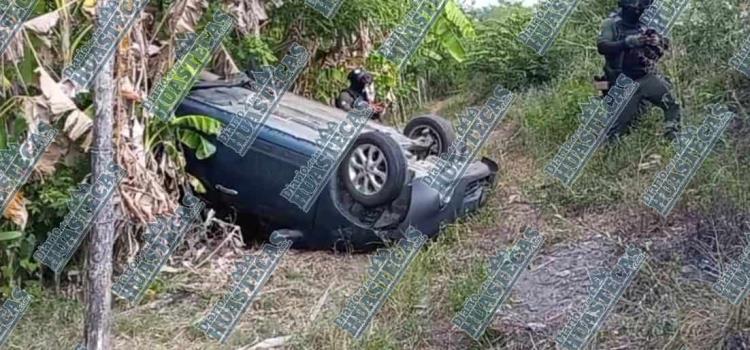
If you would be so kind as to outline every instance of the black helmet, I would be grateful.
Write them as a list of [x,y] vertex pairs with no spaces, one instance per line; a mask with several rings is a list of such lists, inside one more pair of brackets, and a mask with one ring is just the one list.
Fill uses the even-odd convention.
[[650,0],[619,0],[619,4],[621,8],[620,15],[624,22],[631,24],[636,24],[639,22],[640,18],[650,3]]
[[635,7],[641,9],[645,9],[649,6],[650,6],[653,1],[654,0],[619,0],[618,4],[619,4],[620,7]]
[[368,85],[368,84],[372,83],[373,79],[372,75],[363,68],[357,68],[351,72],[348,76],[348,80],[350,81],[352,87],[358,89],[362,89]]

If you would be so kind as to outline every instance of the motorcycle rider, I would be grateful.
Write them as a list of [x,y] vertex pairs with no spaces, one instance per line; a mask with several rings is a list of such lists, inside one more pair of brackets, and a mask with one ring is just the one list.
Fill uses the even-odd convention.
[[375,91],[374,87],[373,76],[363,68],[358,68],[349,73],[348,78],[350,85],[347,89],[341,91],[335,103],[337,108],[347,111],[351,110],[355,101],[359,99],[368,104],[373,110],[372,119],[379,120],[385,112],[385,108],[382,104],[375,102]]

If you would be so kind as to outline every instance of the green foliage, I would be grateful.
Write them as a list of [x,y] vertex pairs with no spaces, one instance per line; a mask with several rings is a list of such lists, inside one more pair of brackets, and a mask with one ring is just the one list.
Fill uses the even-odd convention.
[[253,59],[258,60],[258,63],[264,65],[268,65],[276,63],[278,60],[274,54],[268,43],[261,38],[257,38],[252,36],[247,36],[242,38],[235,37],[230,40],[225,40],[228,50],[233,53],[234,58],[239,66],[240,70],[244,70],[248,68],[249,62]]
[[[42,182],[35,182],[27,184],[23,189],[25,196],[28,201],[27,208],[30,217],[25,230],[19,232],[16,226],[6,220],[0,225],[0,230],[7,231],[0,234],[0,270],[4,279],[0,282],[4,288],[14,285],[21,285],[25,281],[33,278],[40,272],[39,265],[33,257],[34,247],[45,240],[49,231],[58,226],[68,212],[67,204],[70,198],[70,194],[84,177],[88,171],[86,163],[82,162],[79,168],[62,167],[56,171],[55,175]],[[3,240],[4,235],[11,239]],[[17,232],[9,235],[8,232]]]
[[523,118],[523,126],[529,130],[529,143],[535,146],[529,149],[538,156],[545,156],[566,140],[568,135],[575,131],[580,121],[581,104],[586,102],[592,97],[597,96],[586,76],[575,80],[562,80],[557,84],[553,85],[554,89],[546,89],[541,91],[535,90],[530,91],[527,96],[522,97],[524,103],[519,112]]
[[446,4],[444,11],[435,24],[422,46],[424,55],[436,61],[440,61],[444,57],[440,53],[441,51],[448,54],[452,59],[458,63],[464,62],[466,55],[466,49],[462,43],[463,40],[472,40],[475,36],[475,31],[473,22],[460,8],[453,0],[449,0]]
[[206,159],[215,153],[216,147],[202,135],[218,135],[221,128],[221,122],[215,119],[206,116],[194,115],[174,117],[170,122],[170,126],[175,128],[181,142],[191,148],[196,150],[196,157],[199,159]]
[[475,34],[474,24],[471,18],[467,16],[454,0],[447,3],[442,17],[445,21],[453,25],[459,32],[462,37],[469,38],[473,38]]
[[[334,67],[329,67],[325,68],[321,68],[315,78],[315,84],[318,88],[314,89],[312,97],[317,100],[332,103],[335,97],[343,88],[348,85],[347,77],[348,73],[344,68]],[[378,79],[376,79],[376,84],[378,83]]]
[[60,167],[53,176],[43,182],[33,182],[25,186],[26,193],[30,202],[27,207],[30,218],[29,225],[26,232],[37,236],[46,238],[46,233],[56,227],[57,227],[69,210],[67,204],[70,198],[70,193],[76,189],[80,183],[89,172],[89,165],[85,162],[79,162],[76,168]]
[[219,134],[221,127],[221,122],[208,116],[196,115],[187,115],[173,118],[167,123],[156,118],[151,120],[148,127],[146,148],[153,152],[157,146],[162,146],[165,152],[179,165],[184,167],[184,161],[182,157],[182,153],[177,149],[178,145],[178,141],[192,149],[196,150],[196,157],[199,159],[205,159],[211,156],[216,150],[215,145],[208,140],[204,135],[214,136]]
[[[25,230],[21,230],[13,223],[7,220],[0,221],[0,275],[2,279],[0,286],[5,290],[10,290],[11,286],[16,285],[20,282],[29,278],[37,271],[38,265],[32,257],[34,247],[39,238],[46,236],[46,226],[31,215],[37,202],[30,203],[37,198],[33,185],[26,186],[28,193],[21,192],[30,202],[27,207],[29,218]],[[22,143],[27,127],[25,120],[20,117],[20,112],[9,108],[19,99],[10,99],[2,106],[2,119],[0,119],[0,133],[2,137],[3,147],[7,147],[7,143]],[[49,214],[50,210],[44,213]]]
[[0,232],[0,241],[8,241],[17,239],[22,237],[23,236],[23,232],[19,231],[6,231],[4,232]]
[[456,86],[458,73],[465,69],[458,65],[466,58],[467,50],[464,43],[474,35],[473,20],[462,12],[455,0],[450,0],[445,9],[420,47],[406,66],[400,72],[388,62],[371,52],[366,56],[359,51],[361,43],[358,38],[365,34],[376,50],[391,31],[401,23],[413,4],[398,0],[368,0],[352,2],[346,1],[332,19],[325,18],[299,0],[285,1],[284,5],[271,11],[272,20],[262,30],[261,37],[257,39],[233,38],[228,47],[234,58],[244,67],[251,58],[260,59],[265,65],[278,60],[270,55],[272,49],[277,57],[283,55],[283,50],[293,41],[316,49],[308,67],[297,81],[296,91],[325,103],[332,103],[335,98],[348,84],[346,77],[352,68],[362,66],[373,73],[380,98],[394,99],[397,106],[400,99],[414,95],[417,89],[417,79],[425,76],[427,72],[440,69],[441,73],[432,74],[428,79],[435,78],[437,84],[424,84],[430,86],[436,86],[435,91],[444,92]]
[[541,84],[548,81],[558,74],[562,63],[559,57],[552,52],[543,57],[539,56],[516,38],[531,19],[531,13],[528,9],[516,6],[508,6],[499,18],[493,17],[482,22],[477,25],[477,38],[471,45],[467,64],[471,73],[471,78],[479,90],[491,90],[495,84],[500,84],[508,89],[516,91],[527,87]]
[[482,284],[487,277],[488,273],[486,269],[485,262],[477,259],[472,266],[468,273],[453,281],[450,286],[450,292],[449,296],[451,308],[451,311],[455,313],[460,311],[462,309],[465,302],[470,296],[480,290]]
[[0,242],[0,253],[3,263],[0,267],[0,271],[3,278],[0,285],[5,289],[9,289],[15,285],[20,285],[20,282],[29,278],[35,272],[39,269],[39,265],[33,258],[33,252],[36,242],[36,237],[32,235],[26,235],[13,240]]

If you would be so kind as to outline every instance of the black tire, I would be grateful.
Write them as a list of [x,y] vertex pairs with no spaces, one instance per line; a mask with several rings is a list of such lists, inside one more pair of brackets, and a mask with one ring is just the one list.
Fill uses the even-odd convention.
[[419,135],[414,133],[420,132],[420,129],[428,128],[431,129],[437,139],[438,144],[435,148],[430,150],[429,154],[437,156],[448,151],[450,147],[456,139],[455,131],[451,122],[437,115],[422,115],[414,118],[408,122],[404,129],[404,135],[412,139],[419,137]]
[[[347,191],[355,201],[367,207],[375,207],[390,203],[397,198],[403,189],[407,173],[407,166],[406,159],[401,148],[397,142],[390,137],[380,132],[375,131],[361,134],[355,141],[339,167],[338,175]],[[380,189],[370,194],[364,193],[358,189],[350,176],[356,176],[351,168],[352,164],[358,161],[353,160],[354,152],[360,150],[367,151],[373,151],[367,155],[373,153],[375,148],[379,150],[385,161],[385,168],[377,167],[386,174],[386,178]]]

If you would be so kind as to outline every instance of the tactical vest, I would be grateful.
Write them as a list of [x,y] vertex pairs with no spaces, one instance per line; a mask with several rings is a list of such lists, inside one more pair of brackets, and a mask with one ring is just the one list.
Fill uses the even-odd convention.
[[[614,82],[619,75],[623,72],[623,64],[625,60],[625,55],[636,55],[636,49],[627,49],[615,55],[609,55],[605,56],[605,65],[604,70],[606,78],[611,82]],[[634,27],[625,26],[621,17],[616,13],[614,13],[609,16],[615,20],[612,28],[615,34],[615,40],[617,41],[624,40],[627,36],[639,34],[641,33],[641,25]],[[637,67],[628,67],[632,69]]]
[[[353,108],[355,101],[359,98],[365,98],[362,94],[352,90],[351,88],[346,88],[348,89],[342,90],[335,102],[336,107],[340,109],[345,109],[347,110]],[[347,108],[344,108],[343,103],[347,104]]]

